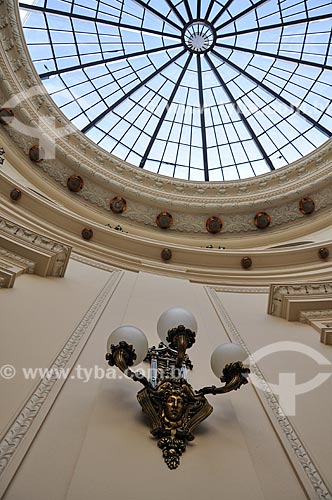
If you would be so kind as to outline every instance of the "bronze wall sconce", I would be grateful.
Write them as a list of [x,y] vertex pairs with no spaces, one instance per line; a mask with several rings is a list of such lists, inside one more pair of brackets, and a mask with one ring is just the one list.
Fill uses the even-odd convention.
[[[175,307],[164,312],[159,319],[157,329],[161,342],[158,347],[148,348],[148,343],[144,333],[136,327],[127,325],[121,326],[114,330],[108,339],[106,359],[110,366],[116,366],[131,379],[141,383],[144,387],[136,395],[144,413],[149,417],[151,425],[151,434],[158,439],[158,446],[162,451],[164,461],[170,469],[176,469],[179,465],[181,456],[186,449],[186,444],[194,439],[193,429],[211,414],[213,409],[205,397],[206,394],[223,394],[238,389],[246,383],[250,370],[242,364],[248,356],[241,345],[233,343],[223,344],[217,347],[211,357],[211,369],[224,385],[220,387],[213,386],[194,390],[187,380],[187,370],[194,368],[186,352],[195,343],[197,327],[196,321],[191,312],[181,308]],[[133,372],[129,367],[140,363],[144,360],[150,364],[149,377],[137,372]]]

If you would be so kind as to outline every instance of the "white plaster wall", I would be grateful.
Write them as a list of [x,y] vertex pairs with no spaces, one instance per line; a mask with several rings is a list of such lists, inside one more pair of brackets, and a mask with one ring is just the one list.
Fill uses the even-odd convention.
[[[76,500],[107,499],[141,500],[190,498],[194,500],[207,496],[212,499],[303,499],[307,497],[252,387],[247,387],[230,395],[209,397],[215,411],[197,430],[196,439],[187,449],[181,460],[180,469],[170,472],[163,461],[155,440],[149,434],[149,429],[136,400],[136,394],[140,387],[128,380],[118,378],[114,380],[91,379],[88,383],[70,378],[65,384],[4,496],[4,500],[19,500],[28,497],[34,500]],[[225,332],[203,286],[183,280],[126,272],[96,326],[77,363],[84,368],[107,367],[104,358],[106,340],[110,332],[121,323],[133,323],[145,331],[151,344],[157,343],[156,322],[162,311],[171,306],[180,305],[194,311],[199,325],[197,342],[189,353],[195,366],[189,380],[195,388],[217,382],[209,368],[210,355],[215,346],[228,340]],[[81,285],[79,294],[84,295],[85,280],[101,285],[107,273],[75,264],[70,267],[72,280]],[[62,305],[62,316],[79,316],[76,304],[68,301]],[[235,316],[248,298],[233,296]],[[36,350],[39,339],[34,339]],[[254,330],[262,326],[255,323]],[[44,353],[45,362],[50,358]],[[84,277],[85,270],[90,278]],[[98,293],[97,285],[93,292]]]
[[48,368],[80,319],[94,300],[98,292],[104,285],[110,273],[87,266],[71,260],[64,278],[43,278],[33,275],[23,275],[17,278],[13,289],[0,289],[0,334],[1,338],[0,367],[4,365],[12,365],[16,371],[16,375],[14,379],[8,381],[0,377],[1,409],[0,418],[0,437],[6,429],[8,425],[39,380],[26,379],[23,375],[22,368]]
[[[258,364],[268,382],[279,385],[279,374],[294,373],[296,386],[311,381],[320,373],[332,374],[332,347],[320,343],[320,334],[310,326],[297,322],[288,322],[284,319],[266,315],[268,298],[267,294],[247,294],[244,301],[243,294],[220,293],[219,297],[244,341],[248,347],[250,352],[254,353],[264,346],[273,346],[276,351],[260,360]],[[289,415],[289,419],[304,443],[308,453],[313,459],[319,471],[332,489],[332,421],[330,417],[332,410],[331,392],[332,388],[332,375],[328,380],[309,391],[295,397],[295,415]],[[298,352],[278,352],[277,342],[291,341],[299,346],[299,350],[309,348],[308,355]],[[315,352],[323,355],[327,361],[321,365],[311,358],[310,352],[315,356]]]

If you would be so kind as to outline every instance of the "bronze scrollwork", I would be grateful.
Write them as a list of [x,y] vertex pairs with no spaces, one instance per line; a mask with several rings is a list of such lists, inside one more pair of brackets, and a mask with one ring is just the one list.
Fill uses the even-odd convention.
[[213,409],[204,396],[195,394],[190,384],[185,380],[168,380],[160,382],[156,388],[149,386],[143,389],[137,394],[137,398],[145,414],[149,416],[151,424],[151,434],[159,439],[158,446],[162,449],[164,459],[169,468],[173,469],[177,468],[180,462],[180,457],[186,449],[186,443],[194,439],[193,431],[196,426],[204,420],[212,413]]
[[[228,360],[230,354],[237,359],[242,356],[241,347],[237,344],[225,344],[216,348],[212,356],[215,367],[211,365],[214,372],[224,385],[220,387],[213,386],[200,389],[196,392],[187,380],[187,370],[194,368],[186,352],[195,342],[196,333],[182,324],[165,330],[165,341],[161,342],[158,347],[154,346],[148,349],[148,344],[143,332],[131,326],[123,326],[112,332],[108,342],[108,350],[106,358],[110,366],[116,366],[131,379],[140,383],[144,386],[137,394],[138,401],[143,411],[150,419],[151,433],[157,440],[158,447],[162,450],[163,458],[169,469],[176,469],[180,463],[180,458],[185,451],[188,442],[194,440],[194,429],[212,413],[213,409],[204,395],[209,394],[223,394],[235,390],[248,383],[247,377],[251,370],[243,365],[242,361],[225,362],[225,346]],[[143,360],[150,364],[149,379],[139,373],[136,373],[129,368]],[[121,340],[123,336],[127,337],[127,341]]]

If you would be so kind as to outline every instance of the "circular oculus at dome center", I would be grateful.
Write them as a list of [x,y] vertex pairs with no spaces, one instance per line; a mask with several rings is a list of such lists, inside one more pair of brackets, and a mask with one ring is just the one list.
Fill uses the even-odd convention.
[[212,49],[215,43],[216,33],[213,27],[207,21],[201,20],[190,22],[184,30],[183,35],[183,41],[185,46],[192,52],[197,54],[201,54],[206,52]]
[[270,172],[301,158],[323,144],[332,134],[332,56],[329,50],[332,30],[331,3],[320,5],[299,0],[290,9],[286,2],[249,2],[249,7],[240,0],[225,3],[212,2],[153,0],[146,2],[131,0],[105,0],[101,2],[85,2],[44,0],[43,2],[19,3],[23,30],[33,63],[51,97],[68,119],[90,139],[112,155],[133,165],[166,176],[195,181],[224,181],[248,178]]

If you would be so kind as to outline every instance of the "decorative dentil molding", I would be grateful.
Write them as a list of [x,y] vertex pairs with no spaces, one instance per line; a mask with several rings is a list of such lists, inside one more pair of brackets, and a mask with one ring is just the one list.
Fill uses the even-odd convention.
[[[8,0],[0,5],[0,38],[2,50],[0,50],[0,78],[4,96],[0,104],[9,106],[15,96],[20,96],[19,103],[15,108],[15,117],[26,126],[29,133],[25,134],[12,127],[5,127],[6,132],[27,157],[30,148],[37,140],[32,137],[34,128],[40,127],[50,139],[56,143],[56,158],[44,161],[36,167],[27,159],[27,166],[45,173],[60,185],[65,186],[68,176],[74,173],[82,175],[85,182],[84,188],[77,196],[109,212],[109,201],[112,196],[124,195],[128,202],[128,209],[122,216],[130,222],[145,227],[155,227],[155,216],[163,209],[170,209],[175,221],[171,231],[182,233],[205,233],[205,223],[207,215],[221,215],[224,223],[223,234],[256,233],[253,219],[257,210],[268,210],[272,218],[270,230],[291,222],[302,224],[308,221],[298,210],[298,203],[301,197],[310,195],[315,201],[317,212],[324,208],[332,207],[332,139],[309,155],[293,164],[256,178],[225,182],[199,182],[185,181],[161,176],[141,169],[116,158],[100,148],[75,128],[56,106],[42,85],[31,61],[19,21],[18,6],[16,0]],[[317,213],[310,218],[319,217]]]
[[[291,462],[296,461],[297,468],[300,468],[302,474],[308,481],[317,499],[322,500],[332,500],[332,496],[327,485],[318,470],[291,422],[285,414],[260,369],[252,357],[248,348],[218,296],[214,287],[206,286],[205,290],[230,340],[240,344],[246,351],[250,360],[250,368],[255,377],[258,390],[257,394],[259,398],[263,398],[273,418],[273,424],[278,426],[278,434],[282,435],[284,440],[289,445],[285,449],[289,456]],[[310,498],[313,498],[311,491],[308,491],[306,483],[302,483]]]
[[[46,417],[51,404],[55,399],[66,381],[63,377],[58,377],[62,370],[72,369],[81,352],[92,333],[94,328],[116,289],[123,275],[123,271],[114,271],[76,327],[47,371],[47,375],[43,377],[30,396],[28,401],[20,410],[0,442],[0,495],[7,488],[10,481],[43,422]],[[20,454],[20,458],[15,462],[15,457]],[[20,453],[23,445],[25,453]],[[14,460],[16,465],[11,467]],[[47,411],[43,408],[48,405]]]

